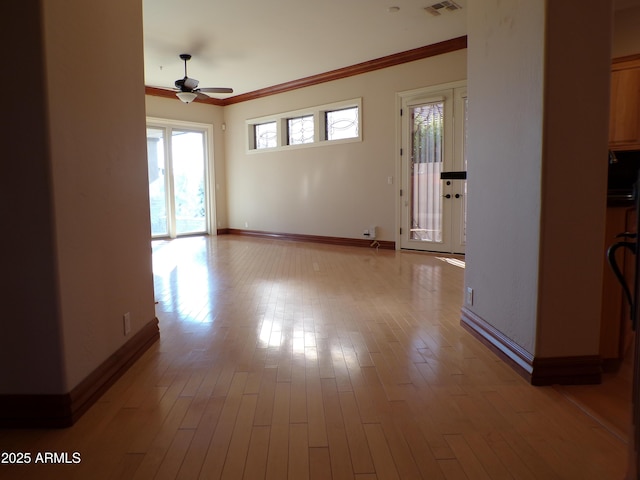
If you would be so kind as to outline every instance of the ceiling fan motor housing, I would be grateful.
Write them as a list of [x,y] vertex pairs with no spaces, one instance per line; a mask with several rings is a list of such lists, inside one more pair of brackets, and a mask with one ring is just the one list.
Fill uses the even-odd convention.
[[198,80],[190,78],[185,76],[183,79],[179,79],[175,81],[175,86],[182,91],[186,92],[190,92],[194,90],[198,85]]
[[[201,98],[208,98],[203,92],[230,93],[234,91],[229,88],[197,88],[200,81],[187,77],[187,61],[191,59],[191,54],[179,54],[180,58],[184,61],[184,78],[175,81],[175,87],[179,91],[177,95],[183,102],[188,103],[194,99],[196,95]],[[189,97],[189,101],[185,100],[188,96],[181,96],[182,93],[189,93],[194,95],[193,97]]]

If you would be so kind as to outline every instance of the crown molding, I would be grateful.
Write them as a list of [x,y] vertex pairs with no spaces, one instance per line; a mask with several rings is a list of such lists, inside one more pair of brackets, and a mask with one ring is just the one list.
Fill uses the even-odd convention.
[[[225,99],[219,99],[211,98],[207,100],[196,99],[197,102],[221,106],[234,104],[282,93],[370,72],[455,51],[467,48],[467,35],[448,40],[371,60],[350,66],[303,78],[230,97]],[[152,87],[145,87],[145,93],[149,95],[177,99],[173,91]]]

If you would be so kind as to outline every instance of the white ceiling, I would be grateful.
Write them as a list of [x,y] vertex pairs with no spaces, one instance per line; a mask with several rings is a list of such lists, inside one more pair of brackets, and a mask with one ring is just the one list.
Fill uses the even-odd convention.
[[[463,9],[434,17],[425,11],[424,7],[434,4],[436,0],[143,0],[144,21],[145,83],[149,86],[172,88],[175,80],[184,77],[184,68],[178,54],[189,53],[194,56],[188,64],[188,75],[201,81],[199,87],[232,87],[236,95],[348,66],[465,35],[468,0],[455,0]],[[615,0],[617,9],[638,5],[640,0]],[[398,12],[390,12],[388,7],[399,7]],[[216,99],[232,96],[216,94]]]
[[[235,95],[252,91],[461,36],[466,34],[466,0],[455,0],[464,8],[435,17],[424,11],[424,7],[433,4],[435,0],[144,0],[145,80],[147,86],[173,87],[174,81],[184,76],[184,68],[178,54],[189,53],[194,56],[188,64],[188,75],[201,81],[199,87],[232,87]],[[401,9],[393,14],[388,11],[391,5]],[[217,99],[231,96],[215,94]]]

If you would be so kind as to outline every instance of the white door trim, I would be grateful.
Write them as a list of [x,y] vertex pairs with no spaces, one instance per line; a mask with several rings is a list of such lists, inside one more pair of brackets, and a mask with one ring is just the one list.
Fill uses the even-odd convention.
[[[399,92],[396,93],[396,133],[395,137],[396,147],[396,178],[398,179],[396,191],[396,250],[401,250],[408,247],[403,246],[403,235],[407,234],[404,228],[404,201],[409,193],[404,176],[403,165],[403,155],[401,155],[405,142],[403,126],[404,118],[401,114],[404,108],[406,116],[406,105],[413,103],[427,102],[437,97],[442,97],[444,91],[452,91],[452,104],[459,95],[462,90],[466,96],[466,80],[453,82]],[[450,163],[458,164],[458,158],[463,158],[463,151],[459,151],[457,143],[459,142],[458,131],[454,123],[454,130],[445,142],[452,141],[449,154],[454,156]],[[451,110],[454,120],[458,109],[454,104]],[[405,197],[399,196],[402,189]],[[400,233],[402,227],[404,233]]]

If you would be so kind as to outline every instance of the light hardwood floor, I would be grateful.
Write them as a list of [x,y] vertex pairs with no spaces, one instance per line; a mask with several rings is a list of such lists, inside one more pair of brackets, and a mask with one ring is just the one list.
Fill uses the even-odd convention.
[[154,243],[154,267],[161,338],[72,428],[60,430],[0,430],[0,452],[80,452],[82,462],[76,465],[0,465],[0,479],[318,479],[516,479],[622,479],[625,470],[626,446],[621,437],[574,405],[565,392],[553,387],[532,387],[459,326],[464,269],[435,255],[226,236],[198,237]]

